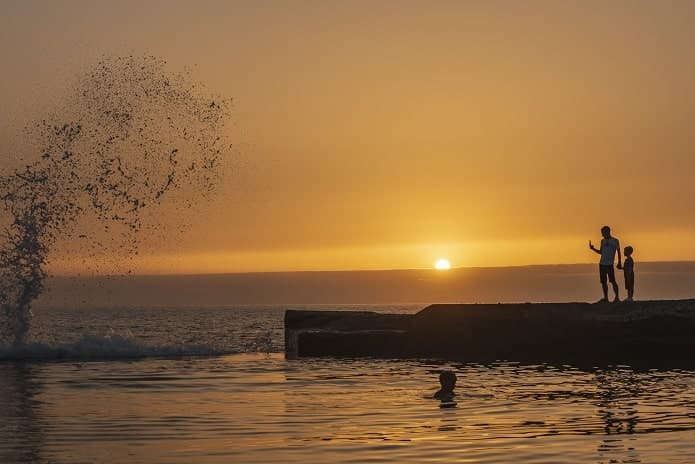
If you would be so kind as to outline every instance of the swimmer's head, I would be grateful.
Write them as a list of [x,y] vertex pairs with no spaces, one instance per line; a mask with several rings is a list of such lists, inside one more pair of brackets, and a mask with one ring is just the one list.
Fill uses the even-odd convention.
[[440,383],[443,390],[451,390],[455,387],[457,378],[453,371],[444,371],[440,373],[439,378]]

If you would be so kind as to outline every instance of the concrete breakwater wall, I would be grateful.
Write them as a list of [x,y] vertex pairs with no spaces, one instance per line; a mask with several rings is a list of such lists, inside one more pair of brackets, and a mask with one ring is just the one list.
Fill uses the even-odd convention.
[[321,311],[287,311],[285,315],[286,357],[334,356],[339,357],[440,358],[469,362],[489,362],[501,360],[525,362],[570,362],[588,364],[620,363],[673,364],[695,364],[695,300],[659,300],[614,304],[558,303],[492,304],[440,304],[428,306],[416,314],[380,314],[371,312]]

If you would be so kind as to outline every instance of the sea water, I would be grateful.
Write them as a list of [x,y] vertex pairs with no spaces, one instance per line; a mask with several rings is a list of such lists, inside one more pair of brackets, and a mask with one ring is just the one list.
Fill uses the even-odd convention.
[[[580,368],[569,365],[524,365],[502,360],[493,364],[453,363],[440,360],[316,359],[285,360],[283,349],[283,306],[249,306],[241,307],[96,308],[80,310],[37,308],[30,342],[21,352],[8,347],[0,359],[0,463],[167,463],[370,462],[565,463],[695,463],[695,372],[688,370],[647,370],[624,366]],[[443,369],[453,369],[458,376],[456,408],[442,408],[431,396],[437,387],[437,374]],[[415,313],[421,305],[392,306],[342,306],[338,309]],[[336,309],[332,307],[304,307],[308,309]]]

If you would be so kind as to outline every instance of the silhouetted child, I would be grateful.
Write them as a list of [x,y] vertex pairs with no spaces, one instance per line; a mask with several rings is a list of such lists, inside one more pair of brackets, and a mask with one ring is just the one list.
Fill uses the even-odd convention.
[[627,301],[633,301],[634,287],[634,261],[632,257],[633,251],[634,251],[632,246],[627,246],[624,250],[625,259],[623,267],[625,283],[626,290],[628,295],[627,297]]
[[434,394],[434,398],[443,401],[452,401],[455,395],[454,389],[456,384],[457,379],[455,373],[451,371],[444,371],[440,373],[439,378],[441,388]]

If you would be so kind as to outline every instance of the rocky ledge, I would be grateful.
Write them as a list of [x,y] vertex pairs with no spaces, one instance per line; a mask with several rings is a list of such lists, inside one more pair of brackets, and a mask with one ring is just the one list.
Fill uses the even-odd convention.
[[428,306],[416,314],[383,314],[371,312],[325,311],[287,311],[285,315],[285,332],[286,354],[288,358],[326,356],[343,357],[440,358],[468,362],[490,362],[502,360],[524,362],[600,364],[611,363],[641,363],[651,365],[672,365],[695,364],[695,300],[660,300],[610,304],[566,303],[480,304],[440,304]]

